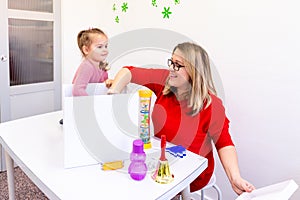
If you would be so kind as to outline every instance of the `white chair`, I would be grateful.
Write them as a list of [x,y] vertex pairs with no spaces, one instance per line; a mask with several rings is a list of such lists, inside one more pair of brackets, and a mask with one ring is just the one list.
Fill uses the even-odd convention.
[[216,177],[214,173],[213,174],[208,184],[200,190],[196,191],[192,193],[191,194],[192,199],[197,200],[204,200],[205,196],[204,194],[204,190],[211,188],[214,188],[216,191],[217,192],[218,200],[222,200],[222,193],[219,187],[217,186],[216,181]]

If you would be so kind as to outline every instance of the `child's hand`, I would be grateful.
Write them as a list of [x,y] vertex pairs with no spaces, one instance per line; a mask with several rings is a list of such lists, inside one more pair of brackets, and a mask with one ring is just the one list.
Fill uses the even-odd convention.
[[107,88],[110,88],[113,82],[113,79],[107,79],[106,81],[105,79],[105,84]]

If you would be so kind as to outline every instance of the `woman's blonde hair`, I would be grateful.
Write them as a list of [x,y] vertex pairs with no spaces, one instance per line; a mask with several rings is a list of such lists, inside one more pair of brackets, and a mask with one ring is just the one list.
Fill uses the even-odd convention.
[[[173,51],[173,55],[177,49],[182,53],[183,57],[183,65],[188,74],[189,74],[190,78],[191,89],[187,95],[188,102],[188,106],[192,109],[189,114],[193,116],[199,113],[199,112],[203,107],[204,103],[206,103],[206,107],[210,105],[211,101],[210,94],[216,94],[216,90],[213,82],[210,65],[209,56],[203,48],[196,44],[188,42],[177,44]],[[176,91],[176,88],[172,88],[169,84],[169,80],[168,78],[164,89],[162,94],[166,95],[173,91]]]

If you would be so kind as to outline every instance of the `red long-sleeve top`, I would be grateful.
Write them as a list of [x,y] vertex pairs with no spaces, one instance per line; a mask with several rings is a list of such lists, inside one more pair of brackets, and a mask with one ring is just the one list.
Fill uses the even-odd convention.
[[225,114],[225,110],[220,99],[214,95],[211,94],[212,102],[206,109],[205,104],[202,110],[197,115],[193,116],[187,114],[192,110],[187,106],[188,100],[178,101],[174,93],[163,95],[162,91],[163,91],[166,80],[169,74],[169,70],[163,69],[150,69],[131,67],[126,67],[131,71],[132,77],[131,82],[145,86],[152,90],[156,94],[157,98],[152,111],[152,119],[155,137],[156,136],[160,138],[162,135],[166,135],[167,141],[177,145],[181,145],[190,151],[205,157],[208,159],[208,166],[202,174],[195,180],[191,183],[190,188],[191,192],[198,190],[205,186],[209,182],[214,170],[214,160],[211,140],[214,143],[217,150],[223,147],[234,145],[228,130],[229,122]]

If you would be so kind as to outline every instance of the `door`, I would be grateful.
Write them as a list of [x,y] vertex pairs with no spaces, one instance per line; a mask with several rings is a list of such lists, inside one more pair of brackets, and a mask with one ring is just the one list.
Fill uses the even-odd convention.
[[[61,77],[60,56],[61,52],[60,33],[60,1],[56,0],[0,0],[0,22],[1,26],[0,35],[1,40],[0,53],[0,122],[3,122],[29,116],[53,111],[61,109]],[[4,168],[3,160],[0,159],[0,169]]]

